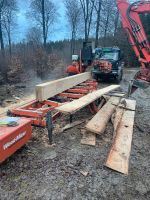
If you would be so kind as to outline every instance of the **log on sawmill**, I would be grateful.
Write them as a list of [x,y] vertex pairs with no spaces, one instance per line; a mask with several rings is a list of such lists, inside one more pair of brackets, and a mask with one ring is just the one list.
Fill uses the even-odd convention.
[[68,77],[63,78],[56,80],[51,81],[37,85],[36,88],[36,99],[40,101],[43,101],[56,95],[63,92],[64,91],[73,87],[91,78],[91,73],[89,72],[84,72],[86,73],[81,73],[81,74]]

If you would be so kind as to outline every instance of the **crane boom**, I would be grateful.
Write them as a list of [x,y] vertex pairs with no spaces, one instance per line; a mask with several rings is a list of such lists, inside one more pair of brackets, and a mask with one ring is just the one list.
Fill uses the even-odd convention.
[[132,92],[139,87],[144,88],[148,87],[150,84],[150,45],[144,30],[142,23],[141,24],[140,14],[146,13],[150,13],[150,0],[143,0],[135,2],[131,4],[126,0],[116,0],[117,6],[121,16],[122,25],[128,36],[128,39],[139,61],[141,65],[140,71],[137,73],[134,79],[133,84],[133,88],[131,92]]

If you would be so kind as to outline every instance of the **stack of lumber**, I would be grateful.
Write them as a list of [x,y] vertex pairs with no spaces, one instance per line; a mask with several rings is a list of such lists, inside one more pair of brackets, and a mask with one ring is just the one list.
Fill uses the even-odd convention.
[[[118,97],[111,97],[108,101],[96,115],[87,123],[86,127],[87,131],[89,131],[94,134],[92,135],[99,134],[103,134],[111,117],[113,113],[115,113],[113,123],[114,128],[113,133],[113,137],[112,146],[108,155],[105,165],[110,168],[116,171],[120,172],[124,174],[128,174],[129,159],[130,155],[132,139],[134,120],[135,113],[136,101],[127,99],[122,99]],[[85,138],[85,133],[84,136]]]

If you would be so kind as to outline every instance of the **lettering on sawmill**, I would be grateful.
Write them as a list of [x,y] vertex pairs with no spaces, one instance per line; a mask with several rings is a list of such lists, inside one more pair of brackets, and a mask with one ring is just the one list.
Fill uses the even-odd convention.
[[26,133],[26,131],[22,133],[21,133],[14,138],[14,139],[9,142],[7,142],[7,143],[3,145],[3,149],[6,150],[7,149],[13,145],[24,137],[25,137]]

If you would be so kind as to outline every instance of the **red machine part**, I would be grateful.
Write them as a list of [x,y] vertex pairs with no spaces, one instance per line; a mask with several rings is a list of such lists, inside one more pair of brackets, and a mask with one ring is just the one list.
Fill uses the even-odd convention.
[[[98,83],[94,80],[89,80],[79,84],[79,85],[67,90],[66,91],[59,94],[54,97],[55,100],[47,100],[40,102],[36,100],[32,101],[29,103],[25,105],[11,110],[11,114],[18,116],[28,117],[28,118],[32,119],[32,125],[41,126],[41,127],[45,127],[46,125],[45,117],[48,112],[53,111],[54,111],[55,108],[69,101],[71,101],[74,99],[78,99],[90,92],[97,89],[97,87]],[[53,116],[52,115],[53,121],[59,116],[60,116],[60,113],[56,112]],[[96,111],[95,106],[93,107],[92,105],[92,108],[94,112]],[[62,101],[62,103],[61,104],[58,100],[60,97]]]
[[[88,80],[80,84],[57,95],[49,100],[47,100],[40,102],[36,100],[32,101],[29,103],[25,105],[11,110],[10,113],[11,115],[16,116],[25,117],[30,119],[33,126],[47,127],[48,129],[48,135],[50,139],[50,143],[52,143],[52,131],[51,129],[52,127],[48,125],[54,121],[62,114],[58,112],[55,112],[55,108],[65,103],[73,100],[74,99],[78,99],[90,92],[97,89],[97,87],[98,83],[94,80]],[[92,113],[96,113],[98,110],[97,106],[95,102],[93,102],[93,103],[89,105],[89,108]],[[48,118],[49,122],[46,122]]]
[[0,163],[1,163],[9,157],[24,145],[28,142],[27,141],[31,138],[32,133],[31,120],[29,119],[24,118],[20,118],[18,122],[19,125],[15,127],[1,127],[0,134]]
[[98,65],[100,68],[100,70],[106,73],[109,73],[112,69],[112,63],[108,62],[110,61],[104,60],[95,60],[93,63],[93,65]]
[[[0,163],[1,163],[9,157],[25,144],[26,144],[29,139],[30,139],[32,134],[32,130],[31,125],[43,127],[47,127],[49,140],[50,144],[52,143],[52,138],[53,122],[62,114],[60,113],[55,111],[55,108],[69,101],[72,101],[73,99],[77,99],[83,96],[92,91],[97,89],[97,82],[94,80],[89,80],[80,84],[57,95],[50,100],[46,100],[41,102],[34,100],[25,105],[22,106],[11,110],[9,114],[21,117],[19,121],[18,122],[19,125],[15,127],[1,127],[0,134]],[[89,108],[92,113],[95,113],[99,110],[94,102],[93,103],[89,105]],[[72,118],[72,116],[70,116],[70,121]]]
[[[121,20],[124,28],[128,36],[129,41],[133,49],[141,64],[141,68],[139,72],[136,74],[135,79],[136,81],[140,80],[138,81],[144,84],[140,87],[144,87],[142,88],[146,87],[150,85],[150,45],[148,41],[142,24],[139,15],[145,13],[149,13],[150,11],[150,0],[142,0],[131,4],[126,0],[116,0],[117,5],[121,16]],[[132,90],[135,91],[135,88]]]

